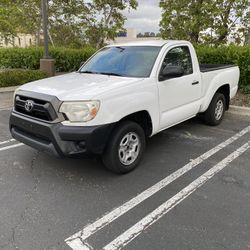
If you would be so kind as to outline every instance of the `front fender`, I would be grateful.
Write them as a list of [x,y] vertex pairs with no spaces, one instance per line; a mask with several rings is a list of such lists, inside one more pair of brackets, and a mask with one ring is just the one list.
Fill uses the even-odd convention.
[[65,125],[82,126],[93,126],[112,123],[120,121],[123,118],[129,115],[139,111],[147,111],[151,117],[153,133],[159,129],[159,112],[158,91],[156,83],[151,79],[147,79],[131,85],[109,91],[109,93],[105,93],[100,96],[94,98],[101,101],[100,108],[96,117],[92,120],[88,122],[80,123],[74,123],[64,122]]

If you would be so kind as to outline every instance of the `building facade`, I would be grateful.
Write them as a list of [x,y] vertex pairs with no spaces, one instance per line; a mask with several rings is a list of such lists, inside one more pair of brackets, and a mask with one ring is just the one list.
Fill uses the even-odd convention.
[[110,44],[114,44],[130,42],[146,40],[159,40],[162,38],[158,37],[137,37],[137,34],[136,29],[130,28],[129,28],[124,32],[119,32],[114,40],[108,40],[107,43]]
[[35,45],[36,43],[36,41],[35,36],[28,34],[24,34],[20,33],[15,37],[14,37],[11,39],[5,39],[0,37],[0,47],[4,47],[8,48],[15,47],[21,47],[23,48]]

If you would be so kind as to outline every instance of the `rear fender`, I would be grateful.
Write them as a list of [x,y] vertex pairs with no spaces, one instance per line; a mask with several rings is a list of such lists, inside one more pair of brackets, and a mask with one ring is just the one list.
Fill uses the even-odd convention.
[[[202,104],[200,110],[200,112],[205,112],[210,104],[216,92],[223,86],[228,84],[230,88],[230,100],[236,93],[238,88],[239,74],[239,68],[237,67],[234,67],[217,71],[216,71],[204,73],[202,74],[216,74],[212,79],[206,92],[203,98]],[[217,74],[214,72],[218,72]]]

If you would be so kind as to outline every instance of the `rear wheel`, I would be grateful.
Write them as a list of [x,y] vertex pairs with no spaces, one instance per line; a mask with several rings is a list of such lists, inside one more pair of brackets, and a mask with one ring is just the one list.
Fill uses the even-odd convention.
[[220,93],[216,93],[213,98],[208,108],[205,112],[204,115],[204,119],[207,124],[213,126],[219,125],[221,122],[223,118],[225,110],[226,104],[225,96],[224,95]]
[[121,174],[127,173],[133,170],[139,163],[142,157],[145,147],[145,134],[143,130],[140,125],[134,122],[130,121],[123,121],[117,126],[111,136],[110,140],[103,156],[103,162],[106,167],[110,170],[116,173]]

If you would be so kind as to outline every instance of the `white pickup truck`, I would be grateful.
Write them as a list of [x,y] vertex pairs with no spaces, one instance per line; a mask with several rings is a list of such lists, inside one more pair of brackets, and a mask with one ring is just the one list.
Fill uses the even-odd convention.
[[239,68],[234,65],[199,65],[193,45],[186,41],[160,41],[147,41],[107,46],[100,50],[81,66],[77,72],[32,82],[19,87],[15,93],[13,110],[10,117],[10,131],[14,138],[30,146],[42,151],[52,152],[60,156],[72,156],[89,153],[102,155],[104,165],[109,169],[117,173],[126,173],[134,169],[139,163],[145,150],[146,138],[152,136],[161,131],[202,113],[206,123],[210,125],[218,125],[221,121],[225,112],[229,107],[230,99],[237,93],[239,76]]

